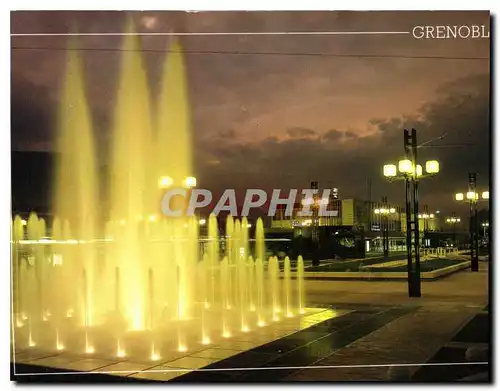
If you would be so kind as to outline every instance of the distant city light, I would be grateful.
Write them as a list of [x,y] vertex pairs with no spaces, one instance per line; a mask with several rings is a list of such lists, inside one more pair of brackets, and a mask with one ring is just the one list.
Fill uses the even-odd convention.
[[195,177],[187,177],[185,180],[184,185],[185,183],[185,187],[189,188],[193,188],[196,187],[197,183],[197,181]]
[[167,176],[163,176],[161,177],[160,178],[158,184],[160,188],[167,188],[173,185],[173,180],[171,177]]

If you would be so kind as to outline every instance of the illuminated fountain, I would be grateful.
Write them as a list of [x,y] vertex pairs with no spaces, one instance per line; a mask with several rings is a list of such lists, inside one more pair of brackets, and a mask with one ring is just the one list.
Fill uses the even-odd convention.
[[[162,192],[171,187],[196,187],[192,166],[190,119],[185,66],[178,43],[173,43],[173,49],[164,65],[159,97],[155,107],[152,103],[138,36],[128,35],[124,40],[114,116],[108,172],[105,180],[99,177],[91,116],[86,97],[82,63],[76,50],[68,50],[66,74],[62,86],[57,143],[61,152],[55,176],[54,218],[48,227],[43,219],[32,213],[26,222],[18,216],[12,222],[12,245],[14,280],[14,317],[16,349],[30,348],[102,357],[129,358],[157,361],[178,352],[188,352],[199,345],[210,345],[239,333],[245,333],[304,312],[303,260],[298,261],[298,279],[291,279],[291,263],[288,258],[283,262],[284,279],[280,275],[280,265],[276,256],[266,260],[263,222],[258,219],[252,239],[246,217],[240,220],[227,217],[225,235],[220,235],[217,217],[209,216],[207,237],[202,239],[199,234],[200,221],[193,217],[164,217],[159,212]],[[222,241],[226,252],[220,253]]]

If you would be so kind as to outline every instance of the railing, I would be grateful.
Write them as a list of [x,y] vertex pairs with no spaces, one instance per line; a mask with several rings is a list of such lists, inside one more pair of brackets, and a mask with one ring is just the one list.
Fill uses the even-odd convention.
[[422,256],[426,256],[440,258],[444,258],[449,255],[457,255],[460,253],[457,247],[438,247],[436,248],[421,248],[420,251],[420,255]]

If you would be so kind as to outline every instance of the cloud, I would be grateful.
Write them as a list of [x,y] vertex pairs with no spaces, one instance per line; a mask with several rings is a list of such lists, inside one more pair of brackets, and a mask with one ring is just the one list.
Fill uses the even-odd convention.
[[468,171],[480,172],[480,182],[486,187],[489,170],[490,127],[489,118],[489,74],[480,74],[458,79],[446,86],[440,86],[438,99],[423,105],[414,115],[372,120],[372,125],[378,130],[373,135],[360,138],[352,131],[330,130],[321,137],[305,137],[315,135],[316,131],[305,128],[286,129],[288,134],[295,137],[284,139],[269,138],[257,143],[250,143],[206,145],[205,150],[210,151],[221,161],[216,170],[210,170],[210,186],[221,188],[226,187],[300,188],[307,187],[310,180],[317,179],[322,187],[334,186],[340,189],[341,197],[367,198],[367,179],[371,179],[374,199],[387,194],[391,200],[402,203],[403,190],[401,185],[385,183],[381,177],[381,168],[384,163],[397,160],[403,156],[403,129],[413,127],[418,130],[419,142],[435,139],[446,132],[446,137],[418,150],[420,161],[437,158],[441,164],[441,172],[437,177],[422,181],[421,202],[443,210],[458,207],[450,202],[455,191],[466,187]]
[[313,130],[305,128],[299,127],[293,127],[286,130],[287,135],[292,138],[307,138],[316,137],[317,133]]

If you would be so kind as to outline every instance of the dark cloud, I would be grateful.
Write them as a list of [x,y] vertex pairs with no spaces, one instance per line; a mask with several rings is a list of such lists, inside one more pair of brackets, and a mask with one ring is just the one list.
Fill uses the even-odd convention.
[[293,127],[286,130],[287,135],[292,138],[305,138],[316,137],[317,133],[313,130],[305,128],[299,127]]
[[332,142],[339,141],[343,136],[343,132],[333,129],[328,131],[322,136],[322,137],[325,142]]

